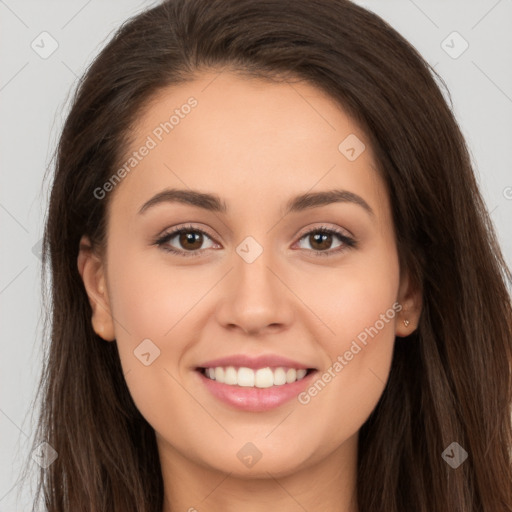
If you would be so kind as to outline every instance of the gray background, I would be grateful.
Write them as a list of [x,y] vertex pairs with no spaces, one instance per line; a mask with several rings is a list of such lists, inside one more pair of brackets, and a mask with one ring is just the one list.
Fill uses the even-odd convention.
[[[51,158],[67,109],[70,92],[81,74],[112,33],[125,19],[158,2],[135,0],[0,0],[0,248],[0,310],[1,314],[0,401],[0,512],[30,510],[30,490],[22,491],[16,480],[21,462],[26,457],[33,430],[30,412],[41,365],[41,336],[40,265],[38,246],[42,233],[48,190],[41,180]],[[493,219],[508,264],[512,267],[512,125],[512,0],[374,0],[356,2],[378,13],[409,40],[443,77],[452,97],[454,111],[468,143],[483,194]],[[53,43],[59,47],[49,56],[39,54],[50,51]],[[468,43],[467,51],[459,55]]]

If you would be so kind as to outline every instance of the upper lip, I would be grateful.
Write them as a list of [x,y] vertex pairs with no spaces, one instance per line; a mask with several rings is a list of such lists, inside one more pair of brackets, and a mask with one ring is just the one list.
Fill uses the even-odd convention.
[[310,369],[312,367],[282,356],[270,354],[266,354],[255,357],[253,357],[243,354],[237,354],[204,362],[200,364],[197,368],[203,368],[226,367],[230,366],[237,367],[245,367],[253,369],[257,369],[267,367],[285,367],[299,369]]

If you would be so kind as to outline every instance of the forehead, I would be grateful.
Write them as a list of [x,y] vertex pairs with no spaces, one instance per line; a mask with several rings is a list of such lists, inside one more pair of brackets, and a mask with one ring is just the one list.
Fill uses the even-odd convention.
[[140,204],[151,195],[166,187],[192,188],[210,192],[222,192],[228,206],[239,201],[244,208],[257,208],[277,201],[281,209],[288,198],[310,191],[342,188],[367,197],[375,203],[383,202],[383,185],[377,172],[372,150],[365,134],[331,97],[307,82],[274,82],[262,79],[250,79],[225,71],[218,73],[203,73],[194,80],[160,90],[144,108],[132,128],[133,137],[130,149],[121,165],[135,158],[134,165],[125,167],[129,170],[114,195],[127,195]]

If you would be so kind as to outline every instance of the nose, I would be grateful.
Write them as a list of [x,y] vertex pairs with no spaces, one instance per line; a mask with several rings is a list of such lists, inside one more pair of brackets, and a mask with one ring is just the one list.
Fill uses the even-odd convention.
[[217,310],[217,319],[223,327],[232,330],[238,329],[249,335],[260,335],[267,331],[272,332],[285,329],[290,326],[293,319],[293,295],[286,280],[286,276],[281,274],[268,256],[270,251],[265,251],[254,261],[249,263],[235,253],[233,270],[228,275],[222,292],[223,296]]

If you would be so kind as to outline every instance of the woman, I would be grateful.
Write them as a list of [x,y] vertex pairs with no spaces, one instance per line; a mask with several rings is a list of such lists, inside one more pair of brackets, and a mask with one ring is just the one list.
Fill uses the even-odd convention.
[[127,22],[92,64],[80,85],[60,139],[44,242],[45,260],[51,263],[52,328],[49,355],[41,381],[42,407],[37,442],[54,455],[42,470],[39,491],[48,512],[87,511],[263,510],[269,507],[289,511],[512,511],[512,312],[506,284],[511,279],[474,177],[464,138],[433,77],[436,73],[401,36],[377,16],[345,0],[260,1],[168,0]]

